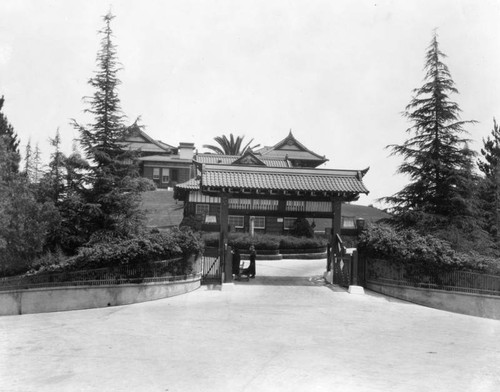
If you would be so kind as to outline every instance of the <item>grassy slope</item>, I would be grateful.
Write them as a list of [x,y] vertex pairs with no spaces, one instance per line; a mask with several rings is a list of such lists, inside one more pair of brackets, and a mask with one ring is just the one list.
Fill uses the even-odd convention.
[[173,191],[161,190],[144,192],[142,198],[141,208],[146,212],[147,222],[147,226],[152,227],[159,227],[178,226],[182,220],[183,216],[183,210],[184,206],[182,202],[174,200],[173,195]]

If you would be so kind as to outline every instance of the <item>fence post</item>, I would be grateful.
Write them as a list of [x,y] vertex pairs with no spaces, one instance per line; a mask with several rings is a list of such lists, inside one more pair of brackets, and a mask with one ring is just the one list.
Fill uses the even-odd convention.
[[355,250],[352,252],[351,261],[352,265],[351,272],[352,277],[351,281],[353,285],[357,286],[358,284],[358,254],[357,250]]
[[229,280],[226,280],[230,277],[226,276],[226,262],[225,258],[228,247],[228,203],[229,205],[228,195],[222,192],[220,195],[221,200],[220,207],[220,233],[219,248],[219,252],[221,271],[221,284],[228,282],[232,282],[232,274]]

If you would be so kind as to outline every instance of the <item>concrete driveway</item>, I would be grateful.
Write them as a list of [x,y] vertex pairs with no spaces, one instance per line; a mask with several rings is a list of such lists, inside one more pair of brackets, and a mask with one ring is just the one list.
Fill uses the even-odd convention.
[[325,260],[257,261],[257,279],[235,284],[233,290],[208,290],[204,288],[183,296],[135,305],[92,310],[0,317],[0,391],[302,391],[498,391],[500,387],[500,321],[472,317],[435,310],[369,293],[363,296],[351,295],[341,289],[325,286],[321,278]]

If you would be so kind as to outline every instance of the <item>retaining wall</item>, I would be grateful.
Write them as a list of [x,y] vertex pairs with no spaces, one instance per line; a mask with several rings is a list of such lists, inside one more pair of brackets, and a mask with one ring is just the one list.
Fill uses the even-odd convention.
[[445,291],[404,286],[394,285],[372,281],[367,281],[365,287],[373,291],[418,304],[442,310],[475,316],[500,320],[500,296],[496,296],[468,293]]
[[132,304],[165,298],[187,293],[199,288],[201,280],[199,275],[185,280],[135,284],[106,285],[92,286],[75,286],[27,289],[23,290],[15,290],[0,292],[0,315],[14,315],[86,309]]

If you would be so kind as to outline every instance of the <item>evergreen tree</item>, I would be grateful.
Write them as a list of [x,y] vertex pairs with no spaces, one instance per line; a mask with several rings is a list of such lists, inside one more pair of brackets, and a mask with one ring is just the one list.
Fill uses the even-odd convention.
[[4,138],[0,136],[0,273],[4,275],[25,272],[29,267],[31,261],[42,252],[46,243],[49,228],[57,219],[58,214],[51,203],[38,203],[35,198],[34,193],[26,177],[18,173],[12,173],[12,162],[9,157],[9,148],[4,142]]
[[499,239],[500,211],[500,128],[494,118],[493,123],[493,128],[490,135],[485,139],[483,139],[483,147],[480,152],[484,160],[479,160],[478,165],[479,169],[484,175],[484,180],[481,188],[482,194],[483,210],[485,214],[488,231],[498,243]]
[[34,183],[38,183],[41,175],[42,173],[42,167],[41,150],[40,150],[38,142],[37,142],[33,151],[32,158],[32,170],[33,168],[31,181]]
[[59,127],[54,138],[49,138],[49,143],[54,149],[50,156],[50,161],[48,165],[48,169],[41,179],[38,188],[39,200],[50,200],[56,205],[61,201],[65,188],[65,178],[64,167],[66,158],[60,149],[61,140],[59,131]]
[[407,106],[404,115],[413,125],[406,131],[412,136],[401,145],[389,145],[393,155],[402,155],[404,162],[397,171],[410,177],[410,183],[396,194],[383,200],[393,205],[393,211],[401,224],[422,224],[428,230],[432,225],[436,228],[447,226],[452,219],[458,221],[464,217],[472,217],[475,213],[470,198],[470,186],[475,181],[471,168],[475,153],[467,147],[468,139],[463,136],[467,133],[463,126],[476,121],[461,121],[459,104],[450,100],[450,94],[458,93],[447,66],[441,61],[446,56],[440,50],[436,32],[427,50],[425,66],[426,73],[423,87],[414,90],[415,95]]
[[3,153],[9,163],[3,170],[3,174],[4,178],[8,178],[19,171],[20,156],[19,149],[19,141],[13,127],[9,122],[6,117],[2,112],[2,110],[5,100],[3,96],[0,99],[0,138],[2,139],[3,147]]
[[25,148],[25,159],[24,172],[25,176],[29,179],[32,178],[33,169],[33,165],[32,156],[33,153],[31,145],[31,139],[28,139],[28,141]]
[[121,83],[117,76],[119,66],[116,47],[112,41],[113,34],[111,28],[111,22],[115,17],[109,13],[103,17],[105,24],[104,29],[99,32],[102,36],[100,49],[97,55],[98,69],[88,83],[95,89],[93,96],[85,98],[90,107],[84,111],[94,116],[95,122],[86,126],[81,126],[74,120],[74,125],[80,131],[81,137],[80,141],[88,158],[96,163],[98,167],[114,168],[117,160],[124,152],[120,144],[125,130],[124,123],[125,117],[122,112],[117,88]]
[[94,95],[86,100],[89,106],[85,112],[92,114],[95,119],[94,123],[83,126],[73,120],[73,124],[80,133],[80,141],[87,157],[92,164],[87,181],[91,187],[81,189],[87,206],[85,208],[94,211],[92,221],[86,222],[92,226],[86,230],[98,236],[102,234],[109,235],[131,235],[142,229],[142,215],[139,209],[141,181],[138,177],[137,167],[133,162],[132,152],[122,149],[122,142],[128,128],[124,126],[125,117],[121,110],[117,89],[120,83],[117,74],[120,69],[117,59],[117,51],[112,39],[111,21],[115,18],[110,12],[103,17],[105,26],[99,33],[102,37],[100,49],[97,56],[97,63],[98,69],[88,83],[95,89]]

